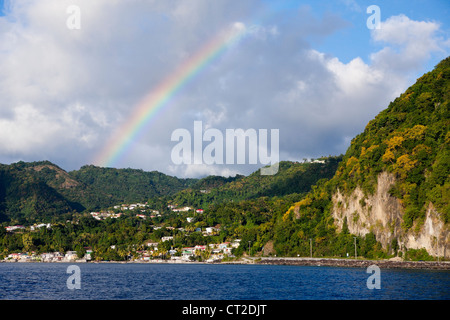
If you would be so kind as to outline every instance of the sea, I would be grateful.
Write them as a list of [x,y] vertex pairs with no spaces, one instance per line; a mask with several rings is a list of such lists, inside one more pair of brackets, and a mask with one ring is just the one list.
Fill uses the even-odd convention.
[[380,269],[378,275],[378,288],[373,286],[373,274],[364,268],[354,268],[315,266],[253,265],[223,264],[198,264],[194,263],[178,264],[134,263],[0,263],[0,300],[7,300],[187,300],[191,301],[222,300],[249,300],[253,301],[264,300],[450,300],[450,271],[440,270]]

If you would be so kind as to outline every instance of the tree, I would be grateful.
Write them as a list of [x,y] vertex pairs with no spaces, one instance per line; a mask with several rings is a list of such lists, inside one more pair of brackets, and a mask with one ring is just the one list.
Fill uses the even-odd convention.
[[31,234],[27,233],[24,233],[22,236],[23,247],[25,252],[30,252],[33,245],[33,240]]
[[83,246],[79,245],[75,248],[75,250],[77,255],[79,259],[83,258],[86,253],[86,251]]

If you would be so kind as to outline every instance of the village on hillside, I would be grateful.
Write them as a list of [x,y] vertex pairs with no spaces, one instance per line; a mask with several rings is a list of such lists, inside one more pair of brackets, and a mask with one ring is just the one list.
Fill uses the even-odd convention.
[[[232,249],[239,247],[241,239],[235,239],[230,242],[226,242],[210,244],[198,245],[192,247],[174,248],[167,250],[163,249],[161,244],[167,241],[173,241],[174,236],[163,236],[157,241],[147,241],[139,246],[140,250],[133,250],[133,254],[127,256],[127,262],[165,262],[180,263],[201,261],[210,263],[222,261],[224,259],[233,258]],[[85,247],[85,254],[81,257],[78,256],[76,251],[35,253],[34,251],[28,252],[17,252],[8,254],[1,262],[86,262],[95,261],[92,259],[93,251],[91,247]],[[122,216],[125,211],[130,211],[135,212],[135,216],[144,220],[149,218],[162,217],[158,210],[149,209],[147,204],[136,203],[134,204],[125,204],[113,206],[113,210],[90,212],[91,217],[99,221],[107,219],[116,219]],[[52,228],[51,223],[41,223],[26,227],[22,225],[7,226],[5,231],[13,233],[28,231],[32,232],[44,227],[48,229]],[[205,237],[216,235],[220,230],[220,226],[211,226],[202,228],[196,228],[193,232],[199,232]],[[173,212],[179,213],[183,212],[187,213],[189,212],[201,214],[205,211],[202,209],[194,209],[190,207],[183,207],[179,208],[173,205],[167,207]],[[183,228],[176,228],[168,226],[164,226],[166,230],[172,231],[176,230],[182,233],[188,232]],[[194,217],[187,216],[185,222],[190,223],[194,221]],[[153,225],[153,230],[157,230],[163,227]],[[111,249],[115,249],[115,245],[111,245]]]

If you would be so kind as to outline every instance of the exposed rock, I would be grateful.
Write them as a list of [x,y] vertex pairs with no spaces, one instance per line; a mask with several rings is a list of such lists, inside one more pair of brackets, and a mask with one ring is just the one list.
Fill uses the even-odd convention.
[[262,254],[265,256],[267,256],[275,253],[274,246],[273,247],[273,242],[274,241],[270,240],[264,246],[262,250]]
[[68,173],[54,165],[46,164],[42,164],[44,165],[37,165],[32,168],[33,169],[38,172],[39,172],[45,168],[49,169],[56,172],[55,176],[56,180],[63,180],[60,185],[54,185],[54,187],[58,188],[67,189],[79,186],[82,185],[77,181],[70,177]]
[[338,229],[342,229],[345,218],[350,232],[357,235],[364,236],[371,231],[386,250],[395,238],[398,242],[399,248],[416,249],[425,248],[430,255],[446,257],[450,254],[450,245],[448,236],[450,232],[448,225],[446,226],[440,216],[440,213],[436,211],[431,203],[427,209],[425,221],[422,226],[416,224],[406,231],[402,228],[403,216],[404,212],[400,200],[390,195],[389,190],[395,182],[395,177],[387,172],[383,172],[378,175],[376,192],[372,195],[365,195],[363,191],[358,187],[349,195],[344,195],[338,190],[332,197],[333,205],[332,214]]

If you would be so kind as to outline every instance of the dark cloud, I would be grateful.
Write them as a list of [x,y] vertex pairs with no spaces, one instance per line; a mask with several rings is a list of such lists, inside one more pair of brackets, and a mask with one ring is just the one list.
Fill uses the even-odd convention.
[[[170,157],[174,143],[169,139],[174,129],[185,128],[192,132],[194,120],[202,120],[205,128],[230,129],[280,129],[280,159],[299,160],[344,152],[351,138],[363,130],[364,125],[410,84],[411,71],[425,63],[432,52],[441,52],[449,40],[437,38],[438,23],[412,21],[403,15],[385,20],[382,29],[372,32],[373,40],[383,44],[385,48],[373,54],[368,65],[356,56],[348,63],[314,50],[312,44],[350,26],[349,22],[332,12],[317,17],[311,8],[303,6],[293,10],[272,12],[258,1],[145,1],[140,2],[80,1],[44,1],[11,3],[8,16],[0,17],[0,132],[0,162],[50,160],[70,171],[90,163],[118,128],[126,121],[136,106],[148,93],[219,32],[232,25],[245,29],[245,36],[205,67],[193,80],[188,82],[161,112],[148,123],[145,130],[115,165],[161,171],[179,176],[195,176],[211,174],[249,173],[260,166],[175,166]],[[73,4],[81,7],[81,30],[69,30],[66,26],[66,7]],[[400,56],[394,50],[400,50],[405,63],[397,68]],[[392,28],[403,30],[399,36],[388,32]],[[418,49],[413,37],[419,37],[423,45]],[[353,0],[344,2],[355,9]]]

